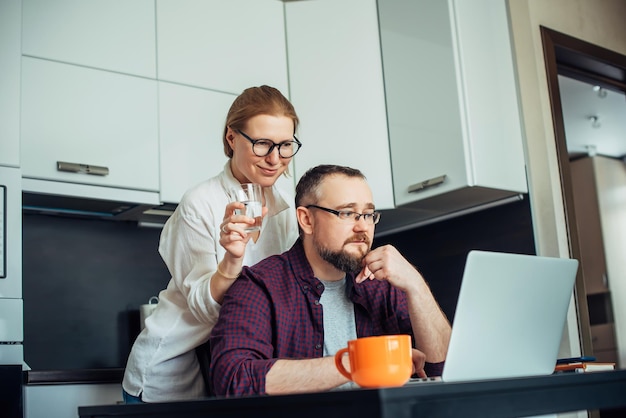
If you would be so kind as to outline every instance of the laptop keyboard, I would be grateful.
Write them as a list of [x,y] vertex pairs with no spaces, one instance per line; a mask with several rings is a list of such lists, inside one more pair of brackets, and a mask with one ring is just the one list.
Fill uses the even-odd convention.
[[410,378],[408,382],[404,385],[410,385],[427,383],[438,382],[442,382],[442,380],[440,376],[434,376],[436,377],[416,378]]

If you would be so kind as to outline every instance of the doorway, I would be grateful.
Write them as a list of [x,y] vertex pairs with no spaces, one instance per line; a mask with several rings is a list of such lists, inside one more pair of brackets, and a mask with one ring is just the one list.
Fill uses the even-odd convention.
[[[586,356],[601,352],[604,359],[611,360],[598,347],[604,348],[598,341],[598,325],[615,324],[611,331],[618,337],[615,358],[618,367],[626,366],[624,358],[626,347],[620,347],[619,340],[626,341],[626,312],[619,311],[611,301],[626,298],[626,278],[612,277],[605,289],[592,289],[594,285],[585,269],[593,263],[584,259],[589,259],[589,230],[598,234],[599,225],[591,229],[589,220],[580,207],[581,178],[578,159],[601,157],[616,162],[617,169],[626,171],[623,161],[624,155],[602,155],[598,151],[607,152],[599,143],[579,143],[572,132],[581,132],[580,127],[570,130],[571,142],[567,139],[566,112],[571,111],[563,100],[564,89],[588,88],[599,96],[623,97],[626,90],[626,56],[614,52],[555,31],[542,26],[541,30],[551,106],[555,132],[556,145],[565,210],[566,222],[572,257],[581,261],[575,289],[582,351]],[[584,128],[597,129],[603,122],[598,114],[589,113],[585,122],[590,125]],[[624,100],[624,115],[622,119],[626,120],[626,100]],[[607,251],[605,262],[610,263],[610,255]],[[626,147],[626,134],[620,139]],[[600,273],[600,281],[605,280]],[[626,214],[626,205],[622,211]]]

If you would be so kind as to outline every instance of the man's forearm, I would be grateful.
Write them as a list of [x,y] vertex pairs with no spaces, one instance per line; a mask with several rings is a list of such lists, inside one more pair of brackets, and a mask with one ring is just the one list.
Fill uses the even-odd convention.
[[[295,360],[280,360],[276,361],[267,374],[265,386],[267,394],[272,395],[322,391],[329,390],[348,382],[348,379],[341,375],[335,366],[334,357],[324,357],[322,358]],[[344,359],[344,366],[349,370],[347,363],[347,355]]]
[[417,292],[413,291],[407,295],[409,312],[413,331],[415,339],[418,345],[416,348],[423,352],[426,356],[426,361],[432,363],[437,363],[445,360],[450,339],[451,329],[449,322],[437,303],[427,285],[423,283]]

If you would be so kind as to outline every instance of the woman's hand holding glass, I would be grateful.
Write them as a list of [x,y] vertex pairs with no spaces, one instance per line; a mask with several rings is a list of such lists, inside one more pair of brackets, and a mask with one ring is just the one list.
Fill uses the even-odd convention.
[[[249,217],[244,214],[237,214],[245,211],[245,204],[241,202],[231,202],[226,206],[224,218],[220,230],[220,238],[219,243],[233,258],[242,258],[245,253],[245,248],[248,242],[257,231],[247,232],[246,228],[253,226],[256,222],[254,218]],[[262,206],[262,217],[265,217],[268,211],[268,207]]]

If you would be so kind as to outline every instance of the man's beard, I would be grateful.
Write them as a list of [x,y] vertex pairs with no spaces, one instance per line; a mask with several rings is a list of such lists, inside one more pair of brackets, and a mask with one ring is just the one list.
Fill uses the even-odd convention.
[[[316,241],[314,241],[315,248],[322,259],[329,263],[339,270],[349,273],[358,273],[362,267],[362,261],[366,254],[358,255],[350,254],[343,250],[333,251],[322,245]],[[369,249],[370,243],[368,237],[365,237],[365,242]],[[356,240],[355,238],[352,239],[345,242],[348,243]]]

